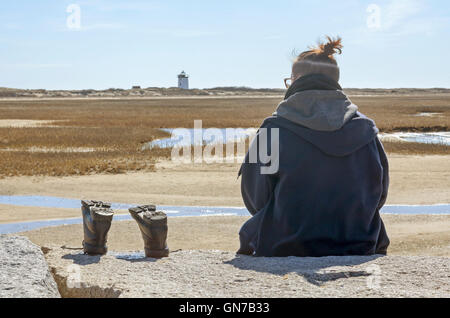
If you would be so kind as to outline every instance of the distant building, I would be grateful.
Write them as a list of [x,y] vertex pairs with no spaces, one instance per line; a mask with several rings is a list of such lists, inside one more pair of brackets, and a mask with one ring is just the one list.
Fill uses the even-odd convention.
[[132,89],[141,89],[141,86],[139,86],[135,85],[137,86],[132,86]]
[[182,71],[178,76],[178,88],[185,89],[189,89],[189,76],[184,72],[186,71]]

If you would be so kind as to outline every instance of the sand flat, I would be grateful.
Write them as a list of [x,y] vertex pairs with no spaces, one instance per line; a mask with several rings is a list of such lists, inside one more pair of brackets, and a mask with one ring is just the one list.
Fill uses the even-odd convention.
[[[169,161],[163,161],[156,165],[156,172],[141,172],[112,175],[98,175],[59,177],[14,177],[0,179],[0,195],[37,195],[63,197],[76,199],[89,198],[115,202],[131,203],[142,202],[162,205],[221,206],[243,206],[240,190],[240,181],[236,178],[241,163],[228,164],[176,165]],[[444,203],[450,203],[450,156],[440,155],[419,156],[397,155],[389,155],[390,169],[390,186],[387,204],[416,204],[420,205]]]
[[31,207],[8,205],[0,204],[0,224],[20,222],[25,222],[43,220],[61,219],[64,218],[80,217],[81,214],[80,209],[51,208],[37,207]]
[[[156,172],[146,173],[141,172],[115,175],[102,175],[59,177],[17,177],[0,179],[0,194],[9,195],[45,195],[78,199],[87,198],[126,203],[154,203],[160,205],[223,206],[243,206],[240,191],[240,182],[237,178],[238,164],[226,164],[178,166],[168,161],[158,163]],[[447,156],[408,156],[390,155],[391,185],[387,204],[425,204],[448,203],[450,196],[450,161]],[[392,243],[390,252],[402,255],[450,255],[450,216],[405,216],[383,215]],[[170,218],[169,239],[173,249],[222,249],[228,251],[236,251],[238,244],[237,234],[246,217],[238,217],[212,218]],[[4,223],[73,217],[80,217],[79,209],[62,209],[34,208],[0,205],[0,222]],[[52,242],[71,245],[80,245],[82,234],[80,224],[71,226],[43,229],[27,233],[36,244],[43,245]],[[110,245],[117,250],[141,249],[140,235],[134,222],[115,222],[111,230]]]

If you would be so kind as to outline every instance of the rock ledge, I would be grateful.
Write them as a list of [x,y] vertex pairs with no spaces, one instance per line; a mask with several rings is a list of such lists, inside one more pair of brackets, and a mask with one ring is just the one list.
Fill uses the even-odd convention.
[[14,236],[0,235],[0,298],[53,298],[60,297],[56,284],[50,272],[41,249],[36,245],[30,242],[27,238],[19,236]]
[[112,252],[102,257],[91,257],[84,255],[79,251],[51,247],[46,257],[58,284],[62,297],[450,297],[450,258],[440,257],[392,256],[367,256],[304,258],[291,257],[283,258],[255,258],[222,251],[180,251],[172,253],[169,258],[158,260],[143,257],[143,252],[116,253]]

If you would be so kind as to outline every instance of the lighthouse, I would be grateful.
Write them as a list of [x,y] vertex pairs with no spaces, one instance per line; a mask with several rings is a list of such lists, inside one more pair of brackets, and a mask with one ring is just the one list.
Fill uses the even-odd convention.
[[178,88],[185,89],[189,89],[189,76],[184,72],[186,71],[182,71],[178,76]]

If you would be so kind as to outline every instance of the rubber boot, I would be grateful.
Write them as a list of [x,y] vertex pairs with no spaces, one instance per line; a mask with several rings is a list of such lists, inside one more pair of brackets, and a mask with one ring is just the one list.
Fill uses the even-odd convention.
[[156,211],[156,207],[153,205],[148,205],[144,206],[141,206],[129,209],[130,214],[137,222],[141,232],[144,241],[145,257],[158,258],[167,257],[169,254],[169,250],[166,242],[168,230],[167,219],[167,215],[161,211]]
[[114,212],[111,209],[111,204],[98,201],[82,200],[82,209],[84,233],[83,248],[85,254],[92,255],[103,255],[107,253],[107,235],[110,228]]

